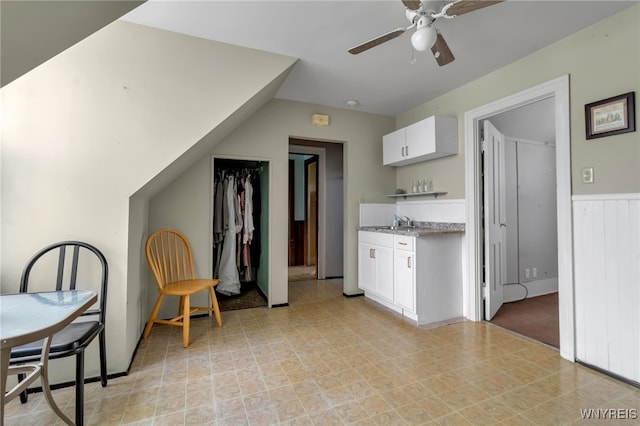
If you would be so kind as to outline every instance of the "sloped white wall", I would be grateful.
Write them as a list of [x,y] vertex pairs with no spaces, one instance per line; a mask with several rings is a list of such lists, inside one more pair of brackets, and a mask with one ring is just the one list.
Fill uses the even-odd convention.
[[[288,71],[296,59],[186,36],[129,23],[117,21],[1,89],[2,101],[2,133],[1,292],[16,291],[22,267],[32,253],[50,242],[65,239],[80,239],[94,244],[104,252],[110,264],[107,331],[109,372],[126,371],[141,330],[139,299],[142,290],[139,246],[145,229],[149,195],[158,190],[153,184],[159,177],[179,173],[201,157],[197,155],[204,145],[209,150],[225,135],[215,131],[223,127],[227,133],[233,129],[228,120],[241,120],[236,111],[244,111],[262,97],[270,98],[277,89],[269,86]],[[91,355],[87,360],[87,377],[98,372],[97,358]],[[52,368],[52,372],[68,380],[74,377],[73,369]],[[130,227],[136,228],[133,250],[129,248]]]

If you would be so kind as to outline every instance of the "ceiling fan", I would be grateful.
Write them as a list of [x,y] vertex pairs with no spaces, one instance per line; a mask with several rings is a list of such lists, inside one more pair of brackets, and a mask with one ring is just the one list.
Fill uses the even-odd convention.
[[412,24],[405,28],[398,28],[366,42],[349,49],[348,52],[355,55],[398,37],[410,29],[417,28],[411,37],[411,44],[416,51],[425,51],[430,48],[437,62],[441,66],[448,64],[455,59],[441,33],[435,28],[434,23],[438,18],[450,19],[503,1],[505,0],[459,0],[447,4],[438,12],[431,10],[428,1],[414,0],[401,0],[406,8],[406,17]]

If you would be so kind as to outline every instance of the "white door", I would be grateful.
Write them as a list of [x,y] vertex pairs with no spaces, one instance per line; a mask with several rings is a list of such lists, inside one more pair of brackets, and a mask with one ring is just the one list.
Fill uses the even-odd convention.
[[375,267],[374,249],[370,244],[359,243],[358,254],[358,287],[365,291],[374,291]]
[[388,247],[376,246],[374,250],[375,264],[375,284],[374,286],[376,294],[391,302],[394,300],[394,278],[393,265],[394,267],[393,249]]
[[395,293],[394,295],[396,303],[412,312],[415,312],[415,298],[414,293],[415,283],[414,252],[399,250],[395,250],[394,261],[394,275]]
[[383,165],[391,165],[405,160],[406,154],[406,147],[405,140],[406,128],[402,128],[383,136]]
[[504,136],[487,120],[485,120],[483,145],[484,149],[483,163],[484,169],[484,197],[485,263],[484,267],[485,275],[485,320],[491,320],[503,303],[503,287],[506,277],[506,215],[505,166],[505,157]]

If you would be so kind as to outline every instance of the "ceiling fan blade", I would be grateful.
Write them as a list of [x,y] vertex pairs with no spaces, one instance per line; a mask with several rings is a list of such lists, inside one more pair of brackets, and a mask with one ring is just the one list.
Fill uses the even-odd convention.
[[401,0],[405,7],[409,9],[414,11],[419,9],[421,6],[421,1],[419,0]]
[[437,36],[436,40],[431,48],[431,50],[439,66],[443,66],[453,61],[455,58],[448,46],[444,38],[440,32],[437,32]]
[[451,16],[455,16],[464,14],[486,7],[505,1],[503,0],[458,0],[451,5],[447,10],[446,15]]
[[381,44],[392,39],[396,38],[406,32],[406,28],[399,28],[378,37],[356,46],[348,50],[348,52],[355,55],[361,53],[365,51]]

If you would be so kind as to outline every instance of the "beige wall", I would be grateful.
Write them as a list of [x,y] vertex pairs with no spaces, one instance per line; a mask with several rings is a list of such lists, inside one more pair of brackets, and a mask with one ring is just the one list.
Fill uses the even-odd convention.
[[[640,91],[640,6],[635,6],[540,51],[411,110],[397,117],[397,127],[402,127],[434,114],[458,116],[459,155],[398,168],[397,187],[409,187],[412,180],[419,178],[432,178],[436,189],[448,191],[447,198],[465,198],[464,140],[463,126],[465,112],[517,92],[566,74],[570,75],[572,194],[619,193],[640,192],[640,147],[638,131],[631,133],[586,141],[585,133],[584,104],[635,90],[637,99]],[[581,184],[580,172],[583,167],[594,167],[595,184]],[[636,107],[636,124],[639,115]]]
[[[270,162],[270,174],[269,217],[270,223],[269,242],[270,303],[275,304],[288,303],[287,263],[288,237],[288,149],[289,137],[339,142],[344,143],[344,159],[345,163],[344,188],[345,205],[344,220],[344,291],[348,294],[360,293],[357,287],[357,233],[359,202],[390,202],[383,194],[393,193],[395,173],[392,167],[382,167],[382,135],[392,130],[395,120],[391,117],[376,115],[297,102],[273,99],[213,149],[212,154],[232,158],[261,160]],[[211,178],[211,168],[198,167],[200,177],[197,185],[202,191],[190,191],[190,200],[182,200],[200,211],[210,211],[210,192],[204,190]],[[200,227],[201,231],[194,229],[194,224],[185,213],[177,226],[185,227],[193,235],[209,229],[209,221],[199,220],[195,228]],[[329,114],[331,124],[326,127],[316,127],[311,124],[312,113]],[[155,207],[149,211],[150,218],[165,213],[158,213],[153,210],[163,211],[163,204],[155,202],[165,195],[161,193],[152,201]],[[210,253],[209,240],[202,239],[192,249],[204,253]],[[168,221],[149,219],[157,226],[163,226]],[[184,178],[183,190],[188,191],[189,180]],[[178,188],[173,186],[169,191],[174,191]]]
[[[145,231],[148,200],[158,176],[178,175],[196,161],[223,137],[219,129],[230,131],[228,120],[241,120],[238,110],[250,114],[247,105],[257,108],[256,99],[270,99],[277,88],[271,85],[288,72],[296,59],[186,36],[124,22],[115,22],[11,83],[2,87],[1,194],[1,243],[2,251],[0,283],[2,292],[17,291],[22,267],[31,254],[48,243],[65,239],[80,239],[96,245],[105,253],[110,267],[107,327],[109,372],[123,372],[128,366],[145,318],[138,317],[143,307],[140,262],[142,235]],[[87,377],[98,372],[97,358],[91,354],[87,360]],[[70,379],[74,377],[73,369],[54,368],[55,374]],[[136,236],[130,246],[132,228],[136,229]],[[136,268],[129,267],[134,259]]]

